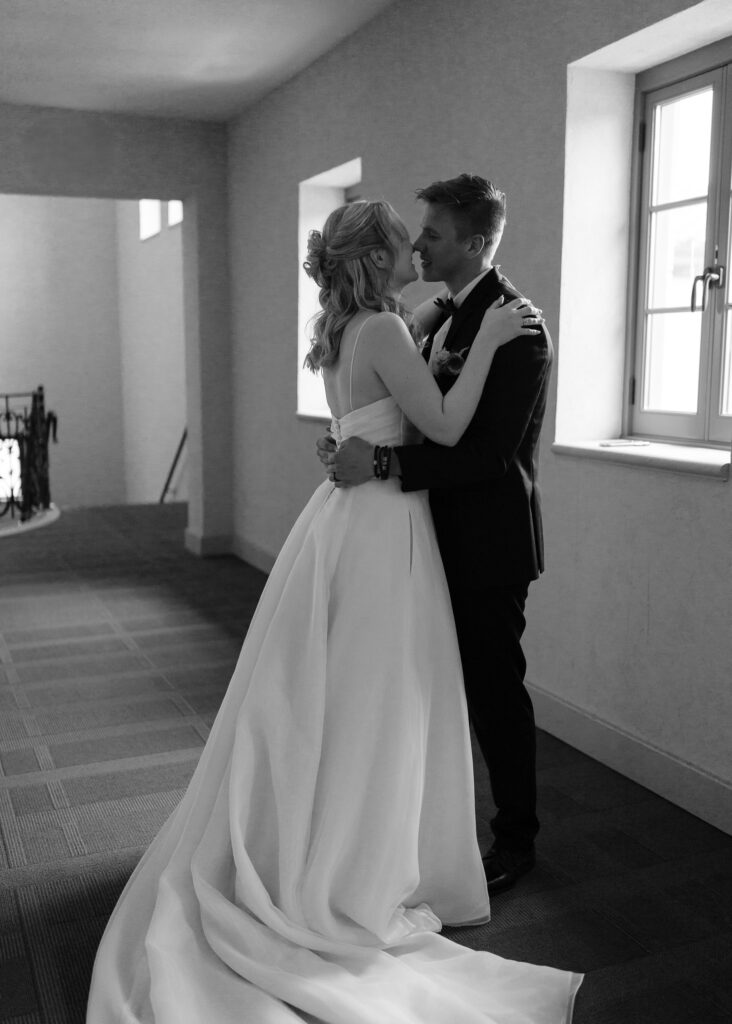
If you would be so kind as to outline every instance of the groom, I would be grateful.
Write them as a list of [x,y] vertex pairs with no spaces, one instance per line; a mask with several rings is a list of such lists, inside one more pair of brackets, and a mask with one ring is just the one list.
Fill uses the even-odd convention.
[[[536,811],[536,744],[533,706],[524,684],[526,664],[520,643],[525,626],[524,611],[529,585],[543,571],[543,544],[540,497],[537,481],[539,436],[545,411],[553,352],[546,330],[503,346],[497,351],[475,415],[456,447],[444,447],[431,442],[392,448],[390,474],[400,476],[403,491],[427,489],[452,601],[471,720],[487,765],[497,813],[491,823],[495,840],[484,860],[489,892],[506,890],[535,865],[534,840],[539,827]],[[507,302],[520,294],[492,263],[505,224],[505,195],[480,176],[463,174],[416,191],[426,208],[414,249],[420,254],[424,281],[445,282],[452,298],[441,304],[442,313],[423,350],[444,394],[454,383],[465,353],[473,341],[487,307],[501,295]],[[348,438],[336,453],[326,437],[318,442],[318,455],[343,485],[356,485],[373,478],[373,446],[358,438]]]

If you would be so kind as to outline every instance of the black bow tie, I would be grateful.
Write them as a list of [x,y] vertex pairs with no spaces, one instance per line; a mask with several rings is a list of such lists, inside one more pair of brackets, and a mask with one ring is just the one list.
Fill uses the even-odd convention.
[[452,316],[458,309],[452,297],[449,297],[445,300],[439,297],[434,300],[434,304],[448,316]]

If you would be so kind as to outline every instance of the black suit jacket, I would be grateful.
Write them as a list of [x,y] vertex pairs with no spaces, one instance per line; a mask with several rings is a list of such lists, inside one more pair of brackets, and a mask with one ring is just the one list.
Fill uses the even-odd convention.
[[[548,333],[543,328],[539,336],[522,336],[500,347],[495,356],[476,413],[456,447],[444,447],[427,439],[420,445],[398,447],[403,491],[429,488],[431,509],[446,572],[451,583],[502,585],[525,583],[538,577],[544,566],[541,503],[538,481],[539,437],[546,406],[553,351]],[[459,351],[472,344],[486,308],[502,294],[507,302],[520,294],[495,266],[473,289],[453,317],[445,343],[447,350]],[[455,378],[437,378],[443,391],[449,390]]]

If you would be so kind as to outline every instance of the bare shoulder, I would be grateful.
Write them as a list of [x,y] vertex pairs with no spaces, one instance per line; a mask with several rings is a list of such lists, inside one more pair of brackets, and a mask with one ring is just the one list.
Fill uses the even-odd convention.
[[368,339],[370,346],[376,348],[406,341],[411,342],[411,336],[403,320],[398,314],[387,311],[381,311],[370,317],[364,329],[364,340]]

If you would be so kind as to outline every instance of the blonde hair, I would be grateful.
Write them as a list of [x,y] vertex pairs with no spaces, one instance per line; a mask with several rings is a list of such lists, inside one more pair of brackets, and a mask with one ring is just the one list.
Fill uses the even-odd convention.
[[338,358],[340,344],[345,327],[359,310],[391,311],[400,315],[411,330],[410,317],[406,310],[389,291],[392,267],[378,267],[370,254],[379,249],[388,250],[393,264],[397,251],[397,240],[403,236],[405,229],[393,208],[388,202],[359,200],[339,207],[328,216],[322,231],[310,231],[307,258],[303,265],[307,273],[320,288],[319,299],[322,310],[313,318],[311,347],[303,364],[314,372],[332,365]]

